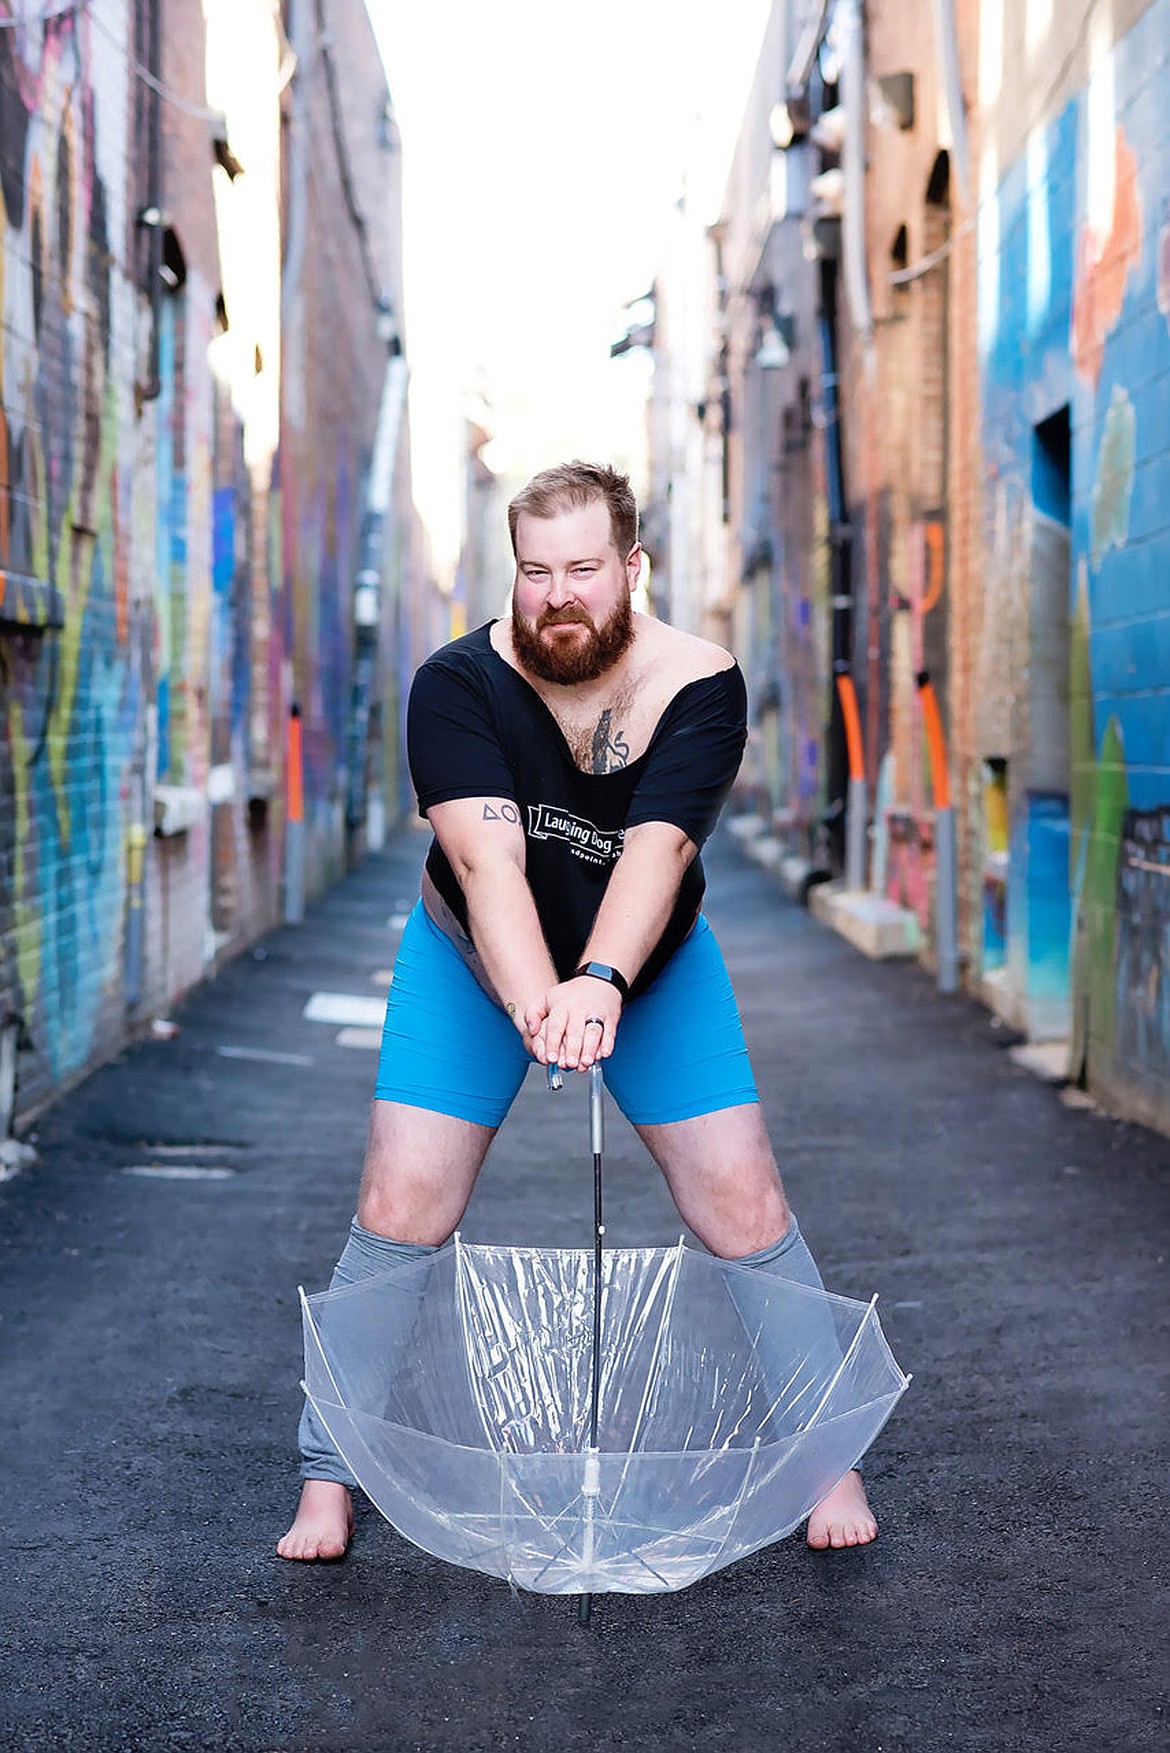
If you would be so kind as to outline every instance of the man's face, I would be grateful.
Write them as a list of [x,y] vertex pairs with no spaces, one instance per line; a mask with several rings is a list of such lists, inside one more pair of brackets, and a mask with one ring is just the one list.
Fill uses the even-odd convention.
[[607,505],[601,500],[544,519],[521,513],[516,530],[517,561],[513,597],[512,638],[521,666],[544,681],[565,685],[592,681],[613,666],[629,646],[634,633],[630,596],[640,569],[640,549],[636,544],[627,557],[616,553]]

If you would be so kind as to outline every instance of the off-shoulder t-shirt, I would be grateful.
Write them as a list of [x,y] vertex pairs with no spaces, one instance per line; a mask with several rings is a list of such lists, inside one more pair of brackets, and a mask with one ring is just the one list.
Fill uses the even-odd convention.
[[[437,651],[416,673],[408,708],[408,756],[421,815],[436,804],[472,796],[506,801],[515,808],[526,838],[526,874],[557,973],[567,979],[578,964],[626,830],[649,821],[674,824],[700,848],[710,833],[739,766],[746,737],[746,690],[737,665],[684,685],[664,709],[645,752],[622,768],[601,774],[580,771],[559,725],[538,693],[490,644],[490,623]],[[647,988],[685,938],[697,916],[706,881],[698,857],[685,872],[668,925],[631,988],[632,997]],[[427,854],[426,871],[463,930],[468,930],[467,907],[459,884],[436,839]]]

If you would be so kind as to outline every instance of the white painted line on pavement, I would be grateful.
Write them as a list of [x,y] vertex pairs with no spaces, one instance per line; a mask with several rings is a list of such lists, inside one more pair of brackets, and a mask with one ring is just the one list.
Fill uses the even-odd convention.
[[305,1067],[313,1065],[314,1061],[311,1056],[301,1054],[262,1049],[228,1045],[219,1045],[216,1050],[218,1055],[230,1059]]
[[144,1178],[182,1180],[209,1179],[220,1180],[235,1177],[235,1169],[219,1166],[202,1166],[174,1163],[153,1163],[128,1166],[123,1169],[123,1174]]
[[306,1020],[330,1024],[337,1026],[381,1027],[386,1008],[384,999],[355,994],[319,992],[312,995],[303,1013]]
[[380,1047],[382,1039],[382,1028],[346,1027],[339,1032],[335,1039],[335,1044],[342,1047],[377,1051]]
[[155,1141],[142,1141],[141,1148],[145,1151],[149,1151],[153,1159],[175,1157],[190,1161],[210,1157],[218,1159],[226,1155],[236,1155],[249,1148],[243,1145],[218,1142],[201,1143],[194,1141],[183,1143],[167,1143]]

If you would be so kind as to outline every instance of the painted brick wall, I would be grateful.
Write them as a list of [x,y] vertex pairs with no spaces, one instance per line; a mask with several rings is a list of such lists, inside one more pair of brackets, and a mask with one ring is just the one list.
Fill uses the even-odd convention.
[[[70,1084],[279,915],[283,812],[283,727],[294,684],[311,706],[316,881],[338,868],[345,851],[336,802],[350,689],[352,556],[386,350],[367,289],[354,292],[354,224],[338,179],[333,123],[318,87],[306,109],[314,230],[288,308],[310,305],[296,380],[304,439],[291,497],[272,491],[279,433],[281,128],[279,92],[287,52],[280,21],[262,0],[95,0],[94,6],[0,31],[0,769],[0,1023],[20,1026],[18,1119]],[[341,74],[372,135],[389,100],[367,20],[356,2],[329,22],[350,56]],[[391,291],[396,293],[397,209],[373,148],[352,172]],[[418,548],[405,461],[394,480],[395,529],[387,545],[397,616],[406,622]],[[234,183],[214,163],[209,80],[246,174]],[[143,209],[159,204],[166,282],[154,273]],[[297,544],[281,540],[281,513],[298,508]],[[389,813],[398,809],[398,774],[383,767]],[[163,96],[135,72],[131,57],[156,69]]]
[[[988,463],[988,597],[979,655],[984,675],[1002,677],[997,708],[976,727],[985,754],[993,736],[1008,760],[1007,970],[1026,1022],[1060,1015],[1072,1039],[1070,1065],[1114,1108],[1170,1127],[1170,992],[1164,972],[1170,940],[1170,486],[1170,433],[1164,388],[1170,361],[1170,290],[1162,194],[1170,168],[1170,89],[1165,61],[1170,5],[1157,0],[1101,13],[1081,40],[1063,15],[1054,15],[1044,43],[1016,41],[1026,22],[990,4],[983,9],[982,94],[985,109],[978,266],[984,449]],[[1068,409],[1067,597],[1063,633],[1038,602],[1035,583],[1049,565],[1054,517],[1040,439]],[[1059,711],[1038,712],[1032,678],[1057,637],[1065,641],[1065,788],[1053,790],[1051,742],[1059,736]],[[1036,68],[1066,63],[1068,79],[1048,103]]]
[[[3,343],[0,353],[0,598],[0,831],[4,852],[0,902],[0,1019],[21,1018],[20,1103],[27,1108],[118,1044],[126,1023],[121,987],[127,794],[140,715],[141,673],[130,657],[135,546],[153,547],[155,522],[148,496],[134,492],[134,466],[142,460],[134,401],[143,312],[128,254],[128,127],[132,98],[127,63],[84,13],[0,32],[0,169],[4,198],[0,267]],[[133,31],[125,6],[108,5],[100,13],[106,32],[125,42]]]
[[[946,722],[948,715],[952,586],[947,469],[952,362],[952,263],[947,254],[956,191],[941,124],[932,9],[927,0],[907,4],[876,4],[866,8],[868,72],[873,82],[909,73],[913,80],[913,120],[908,127],[871,105],[865,143],[868,171],[865,193],[867,265],[873,322],[869,344],[843,322],[843,426],[846,442],[846,483],[854,540],[853,668],[859,696],[875,835],[871,880],[882,892],[917,914],[929,958],[933,955],[934,877],[933,792],[916,677],[927,669]],[[893,272],[921,264],[941,252],[936,266],[904,285],[894,285]]]
[[[397,293],[390,264],[396,213],[390,197],[395,148],[384,143],[381,120],[389,97],[372,30],[361,0],[324,0],[311,11],[299,0],[290,29],[301,58],[289,95],[290,145],[286,173],[286,219],[290,240],[284,287],[284,366],[279,467],[280,573],[283,600],[281,688],[285,710],[296,700],[304,719],[307,882],[311,892],[341,873],[346,855],[345,814],[353,636],[351,600],[376,422],[388,353],[376,330],[378,295]],[[396,675],[386,677],[387,713],[396,718]]]

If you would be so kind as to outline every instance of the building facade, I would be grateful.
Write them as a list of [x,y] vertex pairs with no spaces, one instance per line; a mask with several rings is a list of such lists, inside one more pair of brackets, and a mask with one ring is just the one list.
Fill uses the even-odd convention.
[[[776,0],[707,268],[718,315],[708,328],[706,417],[721,441],[723,506],[704,520],[723,541],[723,620],[747,674],[753,702],[750,786],[764,831],[804,892],[849,902],[871,938],[919,953],[947,987],[962,983],[1032,1041],[1051,1043],[1066,1072],[1114,1110],[1170,1129],[1170,808],[1170,555],[1164,379],[1170,342],[1170,249],[1161,193],[1166,173],[1170,0],[1069,12],[1040,2],[1013,10],[1002,0]],[[673,464],[655,489],[664,502],[681,490]]]
[[[319,887],[363,842],[371,792],[398,811],[396,642],[419,542],[409,501],[404,364],[384,395],[388,363],[403,343],[393,115],[364,8],[338,0],[316,9],[309,54],[292,48],[299,24],[255,3],[99,0],[95,6],[3,21],[0,31],[0,175],[5,195],[0,257],[0,686],[0,1132],[76,1079],[282,914],[291,705],[302,711],[307,884]],[[356,621],[362,564],[376,555],[360,613],[377,621],[377,678],[363,707]],[[376,290],[353,267],[363,248],[375,267]],[[380,507],[380,546],[361,546]],[[372,468],[382,432],[381,481]]]

